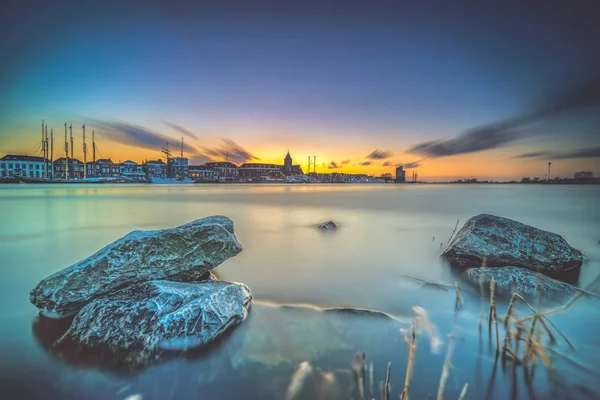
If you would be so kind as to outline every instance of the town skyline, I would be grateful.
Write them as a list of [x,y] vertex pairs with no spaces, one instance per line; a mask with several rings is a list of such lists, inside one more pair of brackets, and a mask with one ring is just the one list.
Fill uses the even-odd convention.
[[[65,121],[72,123],[79,143],[83,123],[95,130],[101,153],[118,161],[156,159],[167,140],[176,146],[184,136],[187,156],[197,164],[233,153],[232,161],[277,163],[288,148],[300,164],[317,155],[317,172],[392,173],[395,165],[416,166],[424,180],[452,180],[468,177],[501,180],[543,175],[548,161],[558,176],[571,176],[575,171],[589,170],[600,176],[600,53],[595,38],[600,37],[600,27],[590,11],[556,3],[542,8],[529,5],[486,8],[440,4],[434,13],[426,4],[402,5],[389,2],[345,2],[343,7],[310,1],[294,4],[253,5],[233,0],[199,5],[184,1],[169,5],[154,2],[100,3],[88,6],[69,0],[52,5],[42,2],[34,8],[17,1],[0,14],[0,37],[16,39],[0,41],[0,53],[7,55],[0,69],[0,154],[32,154],[42,118],[60,135]],[[71,21],[46,29],[50,20]]]

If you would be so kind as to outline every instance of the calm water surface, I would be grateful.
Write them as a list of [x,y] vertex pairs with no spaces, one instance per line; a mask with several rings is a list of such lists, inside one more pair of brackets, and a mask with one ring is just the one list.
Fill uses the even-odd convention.
[[[576,353],[559,343],[558,350],[569,354],[571,362],[553,355],[553,374],[539,366],[533,379],[526,379],[522,368],[496,362],[486,329],[479,335],[480,300],[477,289],[460,280],[438,257],[457,223],[482,212],[511,218],[563,235],[572,246],[582,251],[589,260],[584,264],[579,285],[585,288],[600,272],[600,187],[585,186],[435,185],[70,185],[3,185],[0,189],[0,250],[2,278],[0,282],[0,398],[30,399],[123,399],[138,393],[144,399],[231,398],[284,399],[292,375],[302,361],[308,361],[313,369],[296,398],[360,398],[352,386],[351,361],[355,353],[365,351],[374,365],[375,392],[384,376],[387,362],[392,361],[392,391],[396,399],[403,386],[407,355],[399,329],[409,327],[412,305],[426,308],[444,344],[438,353],[433,352],[426,334],[419,338],[410,398],[420,399],[436,393],[448,334],[454,333],[457,339],[452,371],[447,385],[446,398],[457,398],[464,383],[470,384],[467,398],[600,399],[600,300],[589,298],[551,319],[575,345]],[[243,252],[217,268],[220,279],[245,282],[256,299],[248,320],[212,349],[183,357],[175,357],[134,370],[107,363],[90,362],[80,355],[65,356],[55,353],[50,344],[63,328],[38,321],[36,309],[28,301],[29,291],[44,277],[89,255],[132,230],[166,228],[218,213],[232,218]],[[323,307],[358,307],[382,310],[399,318],[391,323],[364,317],[323,313],[311,307],[277,307],[281,304]],[[465,295],[465,308],[454,314],[454,292],[422,287],[400,276],[407,275],[448,283],[458,280]],[[319,232],[314,225],[330,218],[341,226],[337,232]],[[503,315],[507,302],[500,299],[499,313]]]

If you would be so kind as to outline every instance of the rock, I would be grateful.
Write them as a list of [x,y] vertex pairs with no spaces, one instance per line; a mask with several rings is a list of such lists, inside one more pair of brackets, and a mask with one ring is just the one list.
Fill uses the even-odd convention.
[[318,225],[318,229],[329,230],[334,230],[338,228],[338,226],[332,221],[327,221]]
[[151,231],[134,231],[100,250],[91,256],[42,280],[30,293],[30,301],[41,310],[41,314],[48,317],[64,317],[73,315],[89,302],[107,293],[145,281],[165,279],[177,281],[192,281],[201,280],[205,274],[229,258],[238,254],[242,249],[234,234],[233,222],[225,216],[211,216],[174,228]]
[[144,282],[93,300],[78,312],[65,334],[55,342],[54,348],[72,347],[89,349],[100,348],[116,357],[124,357],[121,361],[133,366],[144,364],[164,351],[185,351],[212,343],[228,331],[239,324],[246,318],[252,298],[249,288],[243,284],[218,281],[208,281],[196,283],[189,283],[160,280]]
[[552,277],[563,277],[576,275],[579,271],[583,261],[583,256],[578,250],[571,248],[564,238],[559,235],[532,227],[510,219],[486,214],[481,214],[469,219],[459,231],[442,256],[458,267],[496,267],[515,266],[538,271]]
[[579,290],[570,284],[550,278],[542,274],[522,268],[509,266],[501,268],[476,268],[468,269],[464,274],[467,279],[473,284],[478,286],[481,279],[485,288],[489,287],[492,277],[496,282],[496,293],[509,297],[515,292],[519,293],[528,301],[533,301],[539,298],[545,303],[552,302],[560,302],[577,294]]

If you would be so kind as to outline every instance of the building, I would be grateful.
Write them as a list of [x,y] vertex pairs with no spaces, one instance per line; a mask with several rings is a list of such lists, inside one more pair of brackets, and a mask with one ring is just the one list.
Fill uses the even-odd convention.
[[42,157],[22,155],[6,155],[0,159],[0,176],[3,177],[20,176],[42,178],[44,177],[44,165],[47,173],[46,177],[50,178],[53,172],[52,163],[48,160]]
[[198,165],[194,166],[188,166],[188,177],[193,180],[203,182],[210,182],[215,181],[215,173],[213,169],[204,165]]
[[405,182],[406,180],[406,172],[403,168],[403,166],[400,166],[396,167],[396,174],[395,181],[398,182]]
[[130,177],[139,178],[145,177],[145,172],[144,174],[143,166],[131,160],[127,160],[119,165],[119,170],[120,176],[126,177]]
[[63,157],[54,161],[53,165],[54,171],[54,178],[61,179],[84,179],[84,164],[79,160],[75,158],[68,158],[68,177],[67,174],[67,166],[66,159]]
[[121,174],[120,169],[120,165],[115,163],[109,158],[107,159],[100,159],[95,162],[88,162],[87,164],[88,168],[87,173],[87,177],[113,178],[119,178]]
[[286,156],[284,159],[284,164],[281,168],[281,170],[282,174],[286,176],[293,175],[299,175],[303,174],[303,172],[300,166],[301,165],[293,165],[293,161],[288,151]]
[[147,161],[143,164],[143,168],[148,178],[158,178],[163,179],[167,177],[167,165],[163,161],[159,159],[160,160],[153,160]]
[[167,161],[167,178],[185,179],[188,175],[189,166],[189,162],[187,158],[176,157],[178,158],[169,158]]
[[230,162],[209,162],[204,165],[210,168],[214,171],[214,179],[217,181],[237,181],[239,177],[239,171],[238,167],[234,164]]
[[238,169],[239,180],[264,180],[268,177],[272,177],[273,175],[277,175],[283,178],[281,171],[282,166],[273,164],[257,163],[245,163],[240,165]]

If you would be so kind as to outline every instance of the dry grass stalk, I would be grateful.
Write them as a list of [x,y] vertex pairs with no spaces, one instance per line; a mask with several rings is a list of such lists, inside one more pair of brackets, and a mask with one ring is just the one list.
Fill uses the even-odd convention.
[[497,353],[500,350],[498,325],[496,308],[495,295],[495,281],[492,277],[490,284],[490,304],[488,324],[488,329],[491,330],[492,318],[495,322],[496,340],[496,349]]
[[443,393],[448,376],[451,365],[451,360],[454,349],[455,339],[455,335],[450,335],[447,352],[443,367],[438,389],[437,400],[443,400]]
[[413,368],[415,349],[416,351],[416,340],[415,325],[413,322],[412,333],[412,339],[407,366],[405,382],[405,385],[401,396],[401,400],[406,400],[408,396],[409,386],[411,378]]
[[458,400],[463,400],[465,398],[468,388],[468,383],[465,383],[465,384],[462,389],[459,397]]
[[457,229],[459,223],[459,219],[458,218],[454,229],[449,239],[448,240],[448,244],[450,243],[454,236]]
[[384,400],[389,400],[390,393],[391,387],[390,387],[391,367],[391,362],[388,362],[386,377],[386,379],[384,387],[384,397],[383,395]]
[[369,385],[370,399],[374,399],[373,381],[374,369],[374,367],[372,361],[369,365]]
[[455,281],[454,283],[456,299],[455,304],[455,311],[457,311],[462,308],[463,303],[462,298],[461,292],[459,288],[458,283]]

